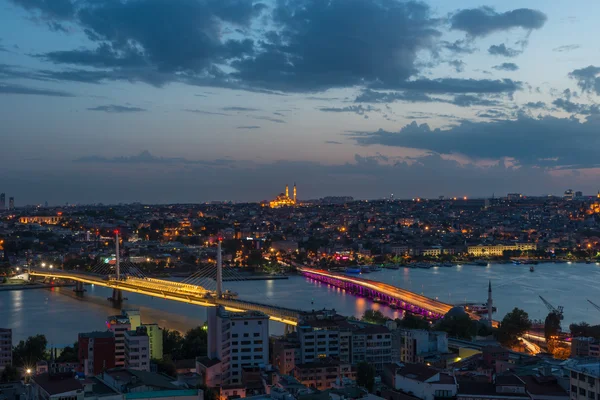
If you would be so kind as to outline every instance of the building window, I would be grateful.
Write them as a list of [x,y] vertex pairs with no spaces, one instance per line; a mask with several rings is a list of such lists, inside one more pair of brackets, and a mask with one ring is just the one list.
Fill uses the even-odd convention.
[[253,333],[254,337],[259,337],[260,335],[260,333],[254,333],[254,335]]
[[262,325],[262,321],[258,321],[258,325]]
[[[571,385],[571,392],[576,394],[577,392],[577,386],[573,385]],[[600,400],[599,398],[598,400]]]
[[579,388],[579,394],[583,396],[587,395],[586,394],[586,390],[583,388]]
[[248,321],[244,321],[244,325],[248,325]]

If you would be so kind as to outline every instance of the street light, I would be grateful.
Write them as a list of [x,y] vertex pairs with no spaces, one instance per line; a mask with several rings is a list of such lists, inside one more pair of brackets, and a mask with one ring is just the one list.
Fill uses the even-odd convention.
[[41,264],[42,268],[46,267],[46,263],[43,263]]
[[29,367],[26,371],[26,372],[28,375],[31,374],[32,371]]
[[53,265],[49,265],[49,269],[52,269],[53,267]]
[[19,271],[21,269],[18,267],[16,267],[16,271]]

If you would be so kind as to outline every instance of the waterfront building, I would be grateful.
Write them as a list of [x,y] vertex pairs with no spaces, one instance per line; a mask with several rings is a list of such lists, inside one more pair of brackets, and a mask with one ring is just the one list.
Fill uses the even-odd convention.
[[156,324],[143,324],[142,326],[146,328],[147,334],[149,338],[150,354],[151,359],[163,359],[163,330]]
[[109,331],[113,332],[115,339],[115,367],[121,367],[125,365],[125,332],[131,330],[131,324],[129,319],[127,316],[119,315],[113,316],[108,316],[106,324]]
[[98,332],[80,333],[78,336],[78,348],[79,370],[83,372],[85,376],[93,376],[98,374],[104,370],[115,367],[115,336],[113,332],[108,331],[104,332]]
[[141,317],[140,310],[136,309],[124,309],[121,311],[123,316],[125,316],[129,319],[130,325],[130,329],[135,331],[138,327],[142,325],[141,321]]
[[226,311],[223,307],[210,307],[208,311],[208,358],[220,360],[221,366],[221,384],[228,385],[242,383],[242,369],[246,367],[263,366],[269,362],[269,317],[264,313],[252,311],[238,313]]
[[62,216],[21,216],[18,221],[22,224],[42,224],[54,225],[58,224],[61,220]]
[[287,184],[285,188],[285,193],[280,194],[273,200],[269,204],[270,208],[277,208],[293,206],[297,205],[297,192],[296,185],[294,182],[293,191],[293,198],[289,196],[289,188]]
[[5,328],[0,328],[0,371],[3,370],[7,366],[12,366],[12,330]]
[[145,371],[150,371],[150,344],[149,337],[147,333],[147,329],[143,326],[139,326],[134,330],[126,331],[124,335],[125,359],[125,367],[131,369]]
[[505,251],[530,251],[538,249],[535,243],[516,243],[514,244],[506,245],[502,244],[492,245],[486,245],[468,246],[467,252],[471,255],[476,257],[495,256],[502,256]]

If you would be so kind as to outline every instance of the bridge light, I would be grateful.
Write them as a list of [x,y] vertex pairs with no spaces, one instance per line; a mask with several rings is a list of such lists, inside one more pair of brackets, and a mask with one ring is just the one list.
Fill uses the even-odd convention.
[[46,265],[47,264],[43,263],[41,265],[42,268],[46,267]]
[[53,265],[49,265],[49,268],[52,269],[53,267]]

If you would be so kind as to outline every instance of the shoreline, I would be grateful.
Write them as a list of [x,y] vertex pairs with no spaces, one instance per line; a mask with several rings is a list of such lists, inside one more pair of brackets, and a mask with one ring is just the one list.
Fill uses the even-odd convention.
[[63,284],[14,284],[16,285],[8,284],[0,284],[0,291],[28,290],[39,289],[53,288],[66,287],[74,287],[76,284],[67,283]]

